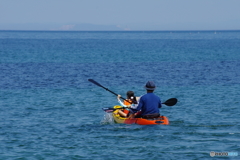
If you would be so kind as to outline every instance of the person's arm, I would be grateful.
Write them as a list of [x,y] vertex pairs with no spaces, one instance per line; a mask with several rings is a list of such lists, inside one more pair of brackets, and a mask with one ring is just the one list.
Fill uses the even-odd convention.
[[140,97],[140,99],[136,109],[138,111],[140,111],[143,105],[142,97]]
[[118,100],[118,101],[122,107],[127,107],[126,104],[125,106],[121,100]]
[[118,101],[122,107],[127,107],[127,106],[123,104],[123,103],[120,99],[121,95],[118,95],[117,97]]
[[137,109],[138,105],[139,104],[133,104],[128,108]]
[[137,103],[138,104],[133,104],[129,107],[133,109],[137,109],[139,102],[139,101],[141,97],[136,97]]

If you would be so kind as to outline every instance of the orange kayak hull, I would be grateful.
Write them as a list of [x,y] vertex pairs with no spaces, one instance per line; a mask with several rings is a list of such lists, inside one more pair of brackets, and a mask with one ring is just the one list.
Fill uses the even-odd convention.
[[114,121],[117,123],[131,124],[146,125],[169,125],[169,121],[167,117],[165,116],[160,116],[156,118],[152,119],[136,118],[129,118],[121,117],[118,113],[118,109],[114,111],[113,114]]

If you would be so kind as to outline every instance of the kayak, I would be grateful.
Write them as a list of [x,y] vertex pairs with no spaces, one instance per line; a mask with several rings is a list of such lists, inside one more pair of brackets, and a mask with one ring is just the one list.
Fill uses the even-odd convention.
[[[121,117],[118,113],[118,112],[120,108],[124,110],[123,107],[119,106],[114,106],[114,108],[102,108],[105,112],[110,113],[112,113],[114,119],[116,123],[134,124],[145,125],[169,125],[169,121],[167,117],[163,116],[160,116],[156,118],[147,119],[145,118],[129,118]],[[174,106],[177,102],[178,101],[177,98],[171,98],[162,103],[163,104],[167,106]],[[87,80],[100,87],[101,87],[106,90],[117,96],[119,95],[103,86],[99,83],[92,79],[89,79]],[[125,98],[121,97],[120,97],[121,99],[126,100]],[[152,115],[150,116],[151,118],[152,116]],[[147,116],[149,117],[149,115]],[[155,115],[154,116],[155,118]]]
[[[160,116],[156,118],[147,119],[143,118],[129,118],[123,117],[118,114],[118,111],[121,110],[123,111],[127,109],[116,109],[116,110],[112,112],[112,116],[113,116],[115,122],[118,123],[130,124],[147,125],[169,125],[169,121],[167,117],[165,116]],[[113,107],[116,108],[117,108],[117,106]]]

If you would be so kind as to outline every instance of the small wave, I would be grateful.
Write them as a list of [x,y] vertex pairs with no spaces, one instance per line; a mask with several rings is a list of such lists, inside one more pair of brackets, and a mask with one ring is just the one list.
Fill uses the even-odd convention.
[[115,123],[113,118],[112,113],[108,113],[106,112],[102,121],[101,120],[101,124],[114,124]]

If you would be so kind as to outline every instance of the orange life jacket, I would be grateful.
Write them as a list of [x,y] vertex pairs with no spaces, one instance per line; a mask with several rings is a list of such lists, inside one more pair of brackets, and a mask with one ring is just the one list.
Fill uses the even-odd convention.
[[[131,105],[131,103],[129,103],[129,102],[132,102],[131,100],[128,100],[128,101],[124,100],[124,105]],[[128,101],[130,101],[128,102]]]

